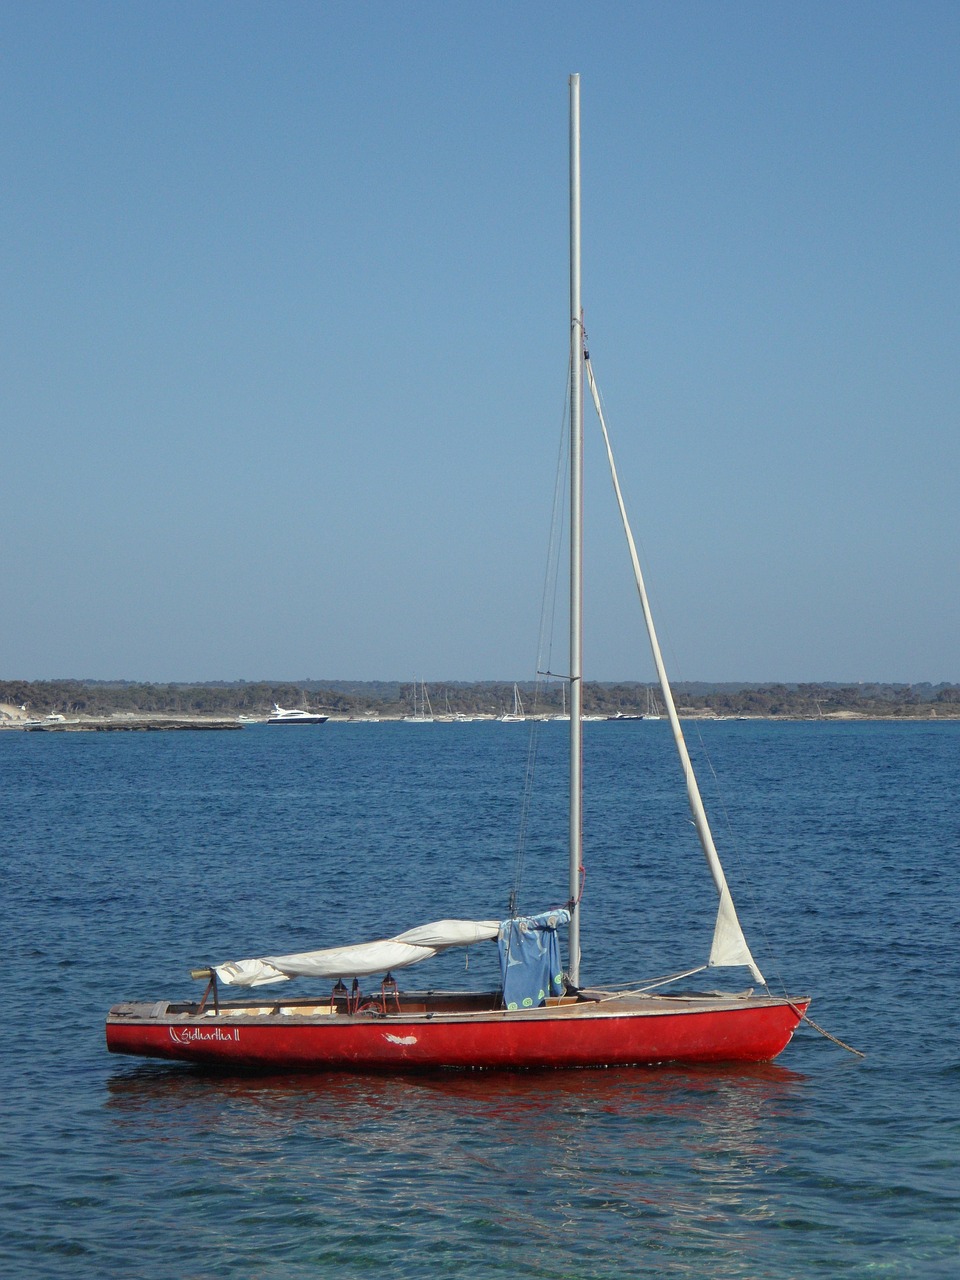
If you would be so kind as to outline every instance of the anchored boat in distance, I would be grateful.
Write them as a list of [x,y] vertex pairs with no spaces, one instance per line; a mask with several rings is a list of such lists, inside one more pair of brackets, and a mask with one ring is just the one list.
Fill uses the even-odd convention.
[[274,710],[265,722],[270,725],[297,725],[320,724],[325,723],[329,717],[323,714],[299,709],[284,709],[274,702]]

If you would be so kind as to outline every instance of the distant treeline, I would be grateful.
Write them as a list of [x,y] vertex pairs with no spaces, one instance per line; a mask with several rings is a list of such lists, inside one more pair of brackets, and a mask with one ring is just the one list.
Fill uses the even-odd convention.
[[[0,702],[25,707],[33,714],[51,714],[107,716],[114,713],[265,716],[277,702],[282,707],[320,709],[335,716],[404,715],[414,710],[413,684],[339,681],[174,683],[157,684],[116,681],[55,680],[51,681],[0,681]],[[712,684],[691,682],[676,685],[674,691],[679,710],[730,716],[779,716],[787,718],[816,718],[844,713],[884,717],[960,716],[960,684]],[[433,713],[500,714],[513,708],[513,683],[495,682],[440,682],[426,686]],[[650,692],[658,697],[657,687],[638,683],[587,683],[584,687],[584,711],[588,714],[645,713]],[[519,685],[527,714],[552,713],[561,710],[562,694],[559,681],[536,686],[531,682]]]

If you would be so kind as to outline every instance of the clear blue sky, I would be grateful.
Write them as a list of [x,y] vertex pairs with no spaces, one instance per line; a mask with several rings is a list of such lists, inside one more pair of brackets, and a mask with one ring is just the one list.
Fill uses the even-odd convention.
[[[673,674],[682,680],[960,680],[958,345],[960,162],[960,7],[955,3],[733,3],[256,3],[20,0],[2,3],[0,454],[0,678],[513,680],[533,673],[567,359],[567,73],[583,76],[584,304],[593,355]],[[652,678],[593,423],[589,418],[586,673],[596,680]]]

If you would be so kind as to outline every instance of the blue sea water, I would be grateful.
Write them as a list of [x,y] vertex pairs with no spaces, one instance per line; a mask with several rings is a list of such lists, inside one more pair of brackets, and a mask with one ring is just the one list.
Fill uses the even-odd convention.
[[[289,1280],[311,1277],[717,1278],[954,1277],[960,1264],[960,1036],[956,1006],[960,912],[960,724],[729,722],[700,725],[690,741],[744,928],[771,985],[813,996],[816,1022],[868,1055],[860,1060],[803,1026],[777,1063],[758,1067],[678,1068],[516,1075],[230,1077],[106,1055],[102,1017],[120,999],[196,996],[186,970],[199,963],[380,937],[441,916],[498,916],[513,885],[529,739],[523,724],[349,725],[226,733],[0,734],[3,950],[9,1003],[1,1038],[0,1275],[14,1277]],[[713,889],[690,827],[665,722],[588,723],[583,978],[587,983],[657,975],[703,960],[712,933]],[[564,726],[548,723],[538,731],[521,906],[533,912],[565,900]],[[480,947],[404,976],[404,984],[483,986],[495,980],[495,948]]]

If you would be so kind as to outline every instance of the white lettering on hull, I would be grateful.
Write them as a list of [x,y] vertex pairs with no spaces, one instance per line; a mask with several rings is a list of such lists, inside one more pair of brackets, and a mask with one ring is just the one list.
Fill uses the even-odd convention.
[[170,1038],[177,1044],[187,1046],[194,1043],[207,1042],[234,1042],[239,1041],[239,1028],[223,1029],[219,1027],[213,1028],[179,1028],[169,1027]]

